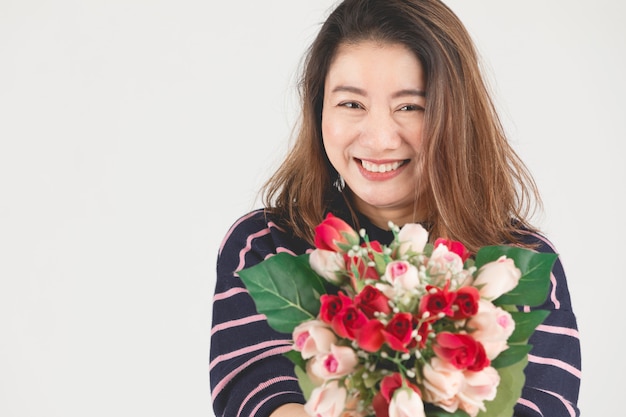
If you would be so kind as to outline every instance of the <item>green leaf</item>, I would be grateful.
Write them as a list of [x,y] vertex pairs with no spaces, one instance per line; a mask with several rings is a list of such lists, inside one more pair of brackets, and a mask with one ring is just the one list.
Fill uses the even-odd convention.
[[295,327],[301,323],[315,318],[319,312],[321,295],[327,294],[326,281],[312,270],[309,264],[308,255],[295,256],[285,253],[279,253],[252,267],[239,271],[239,275],[246,286],[256,305],[258,312],[266,315],[269,325],[277,331],[285,333],[291,333]]
[[512,312],[510,313],[515,323],[515,327],[514,331],[507,341],[510,343],[525,343],[535,330],[537,326],[545,320],[550,313],[548,310],[535,310],[528,312]]
[[535,306],[542,304],[547,297],[550,284],[550,273],[558,255],[551,253],[539,253],[529,249],[522,248],[511,246],[488,246],[480,249],[476,256],[476,267],[479,268],[488,263],[497,260],[500,256],[504,255],[514,260],[516,267],[520,269],[522,275],[518,284],[514,289],[494,300],[494,304],[499,305],[509,304]]
[[491,362],[491,366],[497,369],[507,367],[512,365],[524,359],[532,347],[532,345],[525,344],[521,345],[510,345],[506,350],[502,352]]
[[284,353],[283,356],[287,357],[295,366],[300,368],[304,370],[306,370],[306,360],[303,359],[299,351],[291,350]]
[[295,373],[300,387],[306,400],[310,398],[312,392],[317,386],[312,382],[304,369],[297,366],[295,368]]
[[479,412],[478,417],[492,417],[513,416],[513,408],[517,401],[520,397],[525,380],[524,369],[528,363],[527,357],[520,361],[507,367],[497,369],[500,376],[500,382],[497,388],[497,393],[494,400],[486,402],[486,411]]

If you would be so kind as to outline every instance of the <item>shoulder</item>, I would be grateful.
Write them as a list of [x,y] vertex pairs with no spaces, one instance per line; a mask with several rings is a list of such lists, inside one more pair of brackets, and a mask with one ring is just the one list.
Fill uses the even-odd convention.
[[303,240],[298,238],[288,229],[280,225],[281,221],[265,209],[257,209],[242,216],[234,222],[227,232],[220,246],[218,256],[218,265],[226,266],[235,271],[259,262],[272,255],[281,252],[286,252],[295,255],[300,255],[310,249],[310,245]]
[[558,253],[553,243],[544,235],[538,232],[532,231],[526,229],[522,229],[517,232],[521,245],[533,248],[539,252],[544,253]]
[[544,305],[540,306],[541,308],[552,309],[571,310],[571,300],[565,270],[557,249],[553,243],[544,235],[540,233],[526,230],[520,230],[519,234],[521,242],[524,245],[532,248],[538,252],[543,253],[552,253],[558,255],[552,268],[551,279],[551,286],[549,295]]

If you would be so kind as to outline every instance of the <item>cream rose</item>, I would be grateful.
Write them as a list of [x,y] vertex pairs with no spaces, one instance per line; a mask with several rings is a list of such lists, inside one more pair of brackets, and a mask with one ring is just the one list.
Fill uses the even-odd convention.
[[441,244],[434,249],[429,261],[428,265],[431,275],[435,276],[439,275],[437,282],[433,282],[434,285],[440,286],[444,284],[446,280],[456,278],[456,276],[463,272],[464,263],[461,257],[457,254],[451,251],[445,245]]
[[462,371],[447,363],[437,357],[433,357],[430,362],[425,365],[423,369],[424,381],[423,383],[425,390],[423,394],[425,400],[439,406],[449,412],[453,412],[457,410],[459,403],[457,396],[461,389],[465,378]]
[[393,261],[388,263],[386,268],[385,275],[386,280],[392,284],[395,287],[400,289],[409,290],[416,288],[420,282],[418,275],[418,271],[416,267],[410,263],[405,261]]
[[344,409],[347,397],[347,392],[344,387],[340,387],[337,381],[331,381],[324,385],[313,390],[309,399],[306,403],[304,409],[310,416],[323,417],[340,417]]
[[469,319],[466,325],[473,338],[481,343],[485,349],[487,357],[491,360],[497,357],[500,353],[508,348],[507,341],[515,329],[515,323],[511,315],[506,311],[499,307],[494,306],[490,301],[480,300],[477,314]]
[[487,367],[479,372],[465,372],[465,382],[462,389],[458,394],[459,402],[459,407],[468,413],[471,417],[475,417],[480,410],[484,411],[485,407],[484,402],[494,400],[500,380],[498,372],[492,367]]
[[317,355],[312,359],[309,371],[315,379],[320,378],[324,380],[341,377],[347,375],[353,371],[358,362],[358,358],[355,352],[351,347],[345,346],[339,346],[332,344],[329,353]]
[[481,297],[491,301],[513,289],[517,286],[521,276],[521,271],[515,265],[513,260],[503,255],[498,260],[490,262],[484,265],[478,270],[476,278],[472,285],[479,289]]
[[391,401],[389,405],[389,417],[425,417],[424,404],[419,394],[409,388],[398,388],[394,393]]
[[400,256],[423,252],[425,246],[428,240],[428,233],[421,224],[410,223],[404,225],[400,230],[398,234],[398,240],[400,243],[398,251]]
[[295,328],[292,334],[294,342],[293,348],[301,353],[302,359],[308,359],[319,354],[330,352],[331,345],[337,341],[337,337],[327,324],[319,320],[311,320],[302,323]]
[[342,253],[320,249],[314,249],[309,256],[309,264],[314,271],[328,281],[339,286],[344,280],[344,278],[341,274],[341,270],[345,270],[345,263]]

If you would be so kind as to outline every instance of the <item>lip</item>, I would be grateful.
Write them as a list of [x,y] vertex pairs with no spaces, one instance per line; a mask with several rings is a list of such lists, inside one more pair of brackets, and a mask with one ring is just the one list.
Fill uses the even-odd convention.
[[[389,180],[401,174],[405,169],[410,161],[409,159],[363,159],[355,158],[355,161],[361,175],[365,178],[372,181],[384,181]],[[397,169],[391,171],[383,172],[374,172],[366,170],[362,165],[362,160],[370,163],[379,165],[386,164],[392,164],[398,162],[402,163]]]

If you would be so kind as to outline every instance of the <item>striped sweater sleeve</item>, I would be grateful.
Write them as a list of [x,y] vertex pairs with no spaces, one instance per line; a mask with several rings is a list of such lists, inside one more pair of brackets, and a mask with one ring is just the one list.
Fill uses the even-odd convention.
[[216,416],[233,417],[237,416],[266,417],[279,406],[286,403],[305,403],[296,379],[293,364],[282,355],[291,348],[290,335],[278,333],[269,327],[265,317],[257,312],[253,301],[236,272],[253,265],[280,251],[293,252],[293,247],[298,245],[288,241],[282,231],[266,218],[262,211],[255,211],[241,218],[230,229],[220,248],[217,263],[217,276],[213,306],[209,370],[212,402]]
[[[528,342],[533,346],[529,356],[529,362],[525,370],[526,379],[521,398],[515,408],[515,417],[576,417],[581,414],[577,406],[581,375],[581,356],[579,336],[576,319],[572,307],[564,269],[558,257],[552,270],[550,292],[544,304],[535,308],[550,310],[549,316],[536,330]],[[538,244],[538,251],[542,252],[557,253],[551,243],[542,236],[529,233],[526,237],[527,242]],[[530,307],[522,307],[526,311],[530,311]]]

